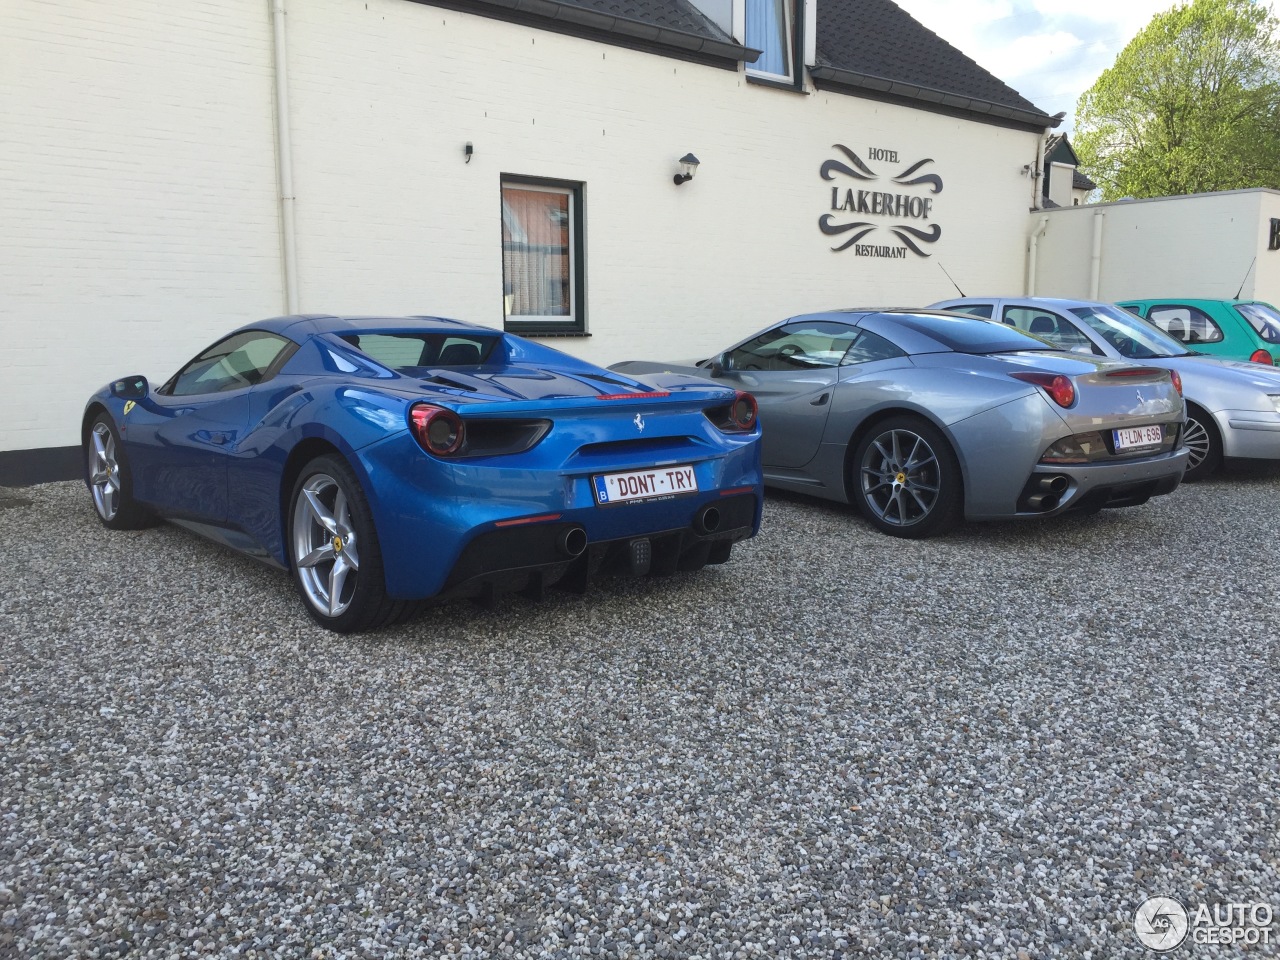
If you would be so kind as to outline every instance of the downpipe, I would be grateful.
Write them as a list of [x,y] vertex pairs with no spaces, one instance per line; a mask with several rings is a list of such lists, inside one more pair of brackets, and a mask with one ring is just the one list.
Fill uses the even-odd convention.
[[1098,300],[1100,288],[1100,275],[1102,254],[1103,232],[1105,213],[1095,212],[1094,216],[1093,227],[1091,259],[1090,288],[1089,300]]
[[1027,252],[1026,296],[1031,297],[1036,296],[1036,283],[1038,256],[1038,240],[1046,233],[1049,220],[1048,216],[1042,216],[1038,225],[1029,236],[1028,253]]
[[294,184],[293,179],[288,94],[286,24],[286,13],[283,0],[272,0],[276,109],[275,114],[278,187],[280,199],[281,234],[284,280],[284,295],[286,311],[290,315],[299,313],[299,304]]

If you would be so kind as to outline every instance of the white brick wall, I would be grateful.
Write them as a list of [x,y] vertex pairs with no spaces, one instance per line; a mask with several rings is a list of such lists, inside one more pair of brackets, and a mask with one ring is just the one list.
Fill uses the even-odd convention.
[[108,379],[139,372],[162,377],[226,328],[282,309],[275,189],[270,30],[266,4],[247,0],[176,4],[165,0],[24,0],[0,5],[0,319],[5,347],[0,393],[0,451],[78,443],[79,416],[89,393]]
[[[289,49],[301,302],[303,311],[442,314],[501,325],[500,175],[508,173],[582,181],[586,186],[587,284],[591,337],[553,343],[595,361],[703,355],[784,315],[834,306],[923,304],[954,293],[939,264],[969,292],[1020,289],[1030,185],[1019,169],[1036,158],[1036,135],[828,93],[805,96],[749,84],[738,74],[399,0],[289,0]],[[0,137],[18,136],[19,150],[0,143],[0,318],[8,344],[0,450],[74,443],[83,397],[107,379],[136,371],[161,379],[223,329],[282,309],[281,273],[275,191],[270,25],[268,0],[207,0],[203,3],[30,1],[0,9]],[[817,173],[835,143],[897,150],[904,164],[931,156],[946,186],[933,205],[943,233],[930,259],[872,260],[832,251],[816,222],[829,209],[831,185]],[[674,186],[677,158],[692,150],[703,162],[693,183]],[[462,162],[467,140],[476,146],[471,164]]]

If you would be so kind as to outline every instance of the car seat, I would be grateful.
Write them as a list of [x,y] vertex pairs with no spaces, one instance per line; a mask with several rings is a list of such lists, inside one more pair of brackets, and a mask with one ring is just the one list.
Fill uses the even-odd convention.
[[1029,332],[1034,335],[1049,337],[1057,333],[1057,324],[1052,317],[1045,315],[1037,315],[1030,321]]
[[473,343],[453,343],[443,349],[438,362],[441,365],[459,365],[476,364],[480,362],[480,347]]

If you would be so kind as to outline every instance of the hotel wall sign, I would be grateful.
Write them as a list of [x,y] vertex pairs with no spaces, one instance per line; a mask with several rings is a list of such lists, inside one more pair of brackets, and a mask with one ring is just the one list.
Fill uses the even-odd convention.
[[[822,164],[820,173],[823,180],[834,181],[839,174],[867,185],[884,180],[888,189],[860,188],[837,181],[831,188],[830,211],[819,218],[819,226],[823,234],[841,240],[832,250],[837,252],[852,248],[856,256],[902,259],[910,252],[921,257],[929,257],[922,245],[935,243],[941,237],[941,226],[932,221],[934,196],[943,192],[943,182],[936,173],[922,172],[934,159],[924,159],[903,168],[896,151],[875,147],[869,148],[867,155],[870,161],[902,172],[880,176],[853,151],[839,143],[832,147],[844,156],[845,160],[831,159]],[[897,240],[889,243],[859,243],[876,231],[886,231]],[[871,216],[879,221],[860,219]]]

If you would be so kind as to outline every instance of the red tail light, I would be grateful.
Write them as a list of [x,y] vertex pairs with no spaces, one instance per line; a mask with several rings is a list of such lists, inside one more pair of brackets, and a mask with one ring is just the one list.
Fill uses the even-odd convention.
[[458,452],[463,445],[465,438],[465,427],[460,417],[451,410],[426,403],[419,403],[410,408],[409,415],[411,431],[419,444],[430,453],[441,456],[447,456]]
[[1175,370],[1170,370],[1171,380],[1179,396],[1183,396],[1183,384],[1179,373]]
[[704,410],[704,415],[720,430],[727,433],[743,433],[752,431],[758,423],[758,406],[753,394],[736,390],[733,400]]
[[651,391],[649,392],[621,393],[617,394],[606,394],[598,395],[595,399],[608,401],[615,400],[663,398],[670,396],[670,391]]
[[1269,365],[1274,365],[1273,359],[1270,353],[1266,350],[1262,349],[1258,349],[1249,358],[1251,362]]
[[753,395],[742,391],[738,391],[733,402],[730,407],[730,420],[734,426],[743,431],[749,431],[754,427],[758,414],[758,405]]
[[1033,384],[1044,390],[1055,403],[1064,408],[1072,406],[1076,398],[1075,388],[1071,380],[1067,376],[1038,372],[1018,372],[1010,375],[1022,381]]

